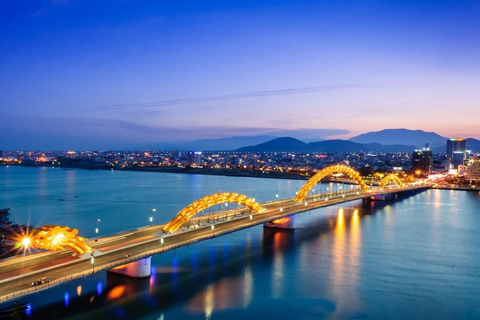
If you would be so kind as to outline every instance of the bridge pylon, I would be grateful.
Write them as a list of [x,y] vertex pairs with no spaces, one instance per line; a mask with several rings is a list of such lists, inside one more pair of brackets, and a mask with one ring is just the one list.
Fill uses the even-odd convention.
[[[151,276],[151,257],[147,257],[131,262],[129,262],[124,265],[119,266],[108,270],[108,272],[114,273],[126,276],[133,278],[145,278]],[[128,256],[126,256],[126,260],[130,260]]]
[[266,223],[264,224],[264,228],[271,228],[289,230],[294,230],[295,228],[295,216],[293,215],[291,216],[283,217]]

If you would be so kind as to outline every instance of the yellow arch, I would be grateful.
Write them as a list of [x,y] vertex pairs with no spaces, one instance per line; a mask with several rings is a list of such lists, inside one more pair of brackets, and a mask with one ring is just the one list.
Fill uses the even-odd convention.
[[218,204],[227,203],[231,202],[240,204],[250,208],[253,212],[257,213],[264,210],[262,206],[253,199],[246,196],[235,193],[224,192],[206,196],[203,198],[195,201],[188,206],[182,209],[163,229],[164,232],[172,233],[179,229],[181,226],[197,213],[210,207]]
[[368,187],[367,186],[357,171],[347,166],[343,165],[334,165],[325,168],[321,170],[308,180],[296,196],[294,200],[297,202],[302,202],[307,195],[310,190],[320,181],[325,177],[330,175],[336,172],[340,172],[345,174],[355,181],[359,184],[363,191],[367,191]]
[[379,187],[380,189],[384,189],[387,184],[391,181],[397,182],[396,183],[397,185],[401,187],[403,186],[403,183],[400,178],[396,175],[392,173],[384,177],[381,181]]
[[409,175],[405,180],[407,183],[411,183],[411,182],[415,181],[415,177],[413,175]]
[[[40,249],[45,249],[50,251],[65,250],[65,247],[72,249],[76,254],[80,255],[92,252],[92,248],[90,247],[84,242],[85,238],[78,236],[78,230],[67,227],[51,225],[46,225],[39,229],[32,229],[30,233],[26,238],[29,239],[25,243],[26,245]],[[22,239],[17,239],[23,242]]]

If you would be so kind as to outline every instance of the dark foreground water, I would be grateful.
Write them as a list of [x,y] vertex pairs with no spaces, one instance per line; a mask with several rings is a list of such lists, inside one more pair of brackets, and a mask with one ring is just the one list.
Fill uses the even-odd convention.
[[[148,279],[130,279],[104,272],[26,297],[20,301],[31,303],[30,319],[229,319],[319,319],[323,318],[414,319],[480,319],[480,195],[476,192],[429,190],[391,203],[378,202],[363,208],[361,200],[296,215],[294,231],[276,231],[259,226],[195,244],[152,258],[152,277]],[[86,237],[95,236],[95,220],[102,219],[98,225],[100,236],[147,225],[151,209],[155,207],[154,222],[167,222],[182,208],[198,198],[220,191],[234,191],[255,197],[259,201],[273,200],[278,191],[279,198],[292,197],[305,181],[133,172],[72,170],[44,168],[0,167],[0,207],[10,207],[13,222],[36,224],[61,224],[76,228]],[[352,187],[327,185],[317,189],[328,190]]]

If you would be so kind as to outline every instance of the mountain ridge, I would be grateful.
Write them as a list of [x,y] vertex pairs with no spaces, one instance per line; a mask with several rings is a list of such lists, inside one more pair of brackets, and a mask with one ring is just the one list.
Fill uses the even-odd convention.
[[306,143],[294,138],[288,137],[282,137],[254,146],[243,147],[234,151],[243,152],[324,152],[329,153],[352,152],[385,152],[389,153],[396,152],[410,152],[414,150],[415,146],[401,145],[397,145],[387,146],[376,143],[362,144],[346,140],[337,139]]
[[428,143],[431,148],[439,147],[445,145],[448,138],[441,136],[434,132],[428,132],[421,130],[414,130],[402,128],[395,129],[385,129],[378,131],[364,133],[349,139],[349,141],[360,143],[378,143],[384,145],[392,145],[396,144],[407,145],[413,145],[418,148],[423,148]]

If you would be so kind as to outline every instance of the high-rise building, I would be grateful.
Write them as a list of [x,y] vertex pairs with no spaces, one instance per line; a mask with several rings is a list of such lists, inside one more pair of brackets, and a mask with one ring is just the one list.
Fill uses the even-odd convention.
[[188,162],[190,165],[201,166],[202,166],[202,152],[199,152],[195,151],[197,152],[190,152],[188,158]]
[[460,165],[464,164],[464,160],[466,159],[466,140],[462,139],[448,139],[447,142],[447,150],[446,148],[447,158],[453,168],[459,167],[457,166]]
[[431,171],[433,163],[433,158],[432,151],[428,148],[424,148],[420,150],[415,150],[412,154],[412,169],[416,175],[428,175]]

